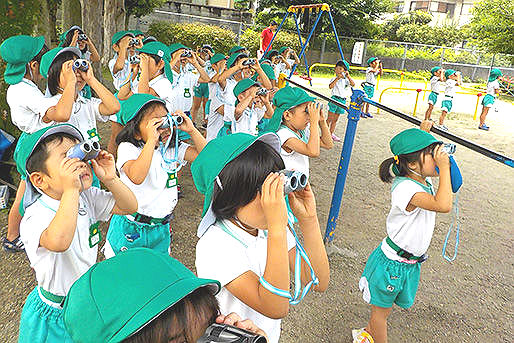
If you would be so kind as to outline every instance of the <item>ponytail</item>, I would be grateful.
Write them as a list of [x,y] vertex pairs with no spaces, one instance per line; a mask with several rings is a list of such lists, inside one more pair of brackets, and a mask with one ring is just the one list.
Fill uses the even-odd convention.
[[395,159],[392,157],[385,160],[380,164],[379,169],[379,178],[384,182],[389,183],[393,181],[394,175],[392,175],[390,169],[394,162],[395,164]]

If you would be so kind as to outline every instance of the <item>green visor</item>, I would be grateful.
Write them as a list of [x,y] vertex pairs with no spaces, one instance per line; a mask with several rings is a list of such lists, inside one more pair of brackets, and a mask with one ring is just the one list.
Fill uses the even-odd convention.
[[171,54],[169,49],[164,43],[158,42],[150,42],[143,45],[143,47],[137,50],[138,52],[157,56],[164,60],[164,69],[166,78],[173,84],[173,73],[171,69],[170,64]]
[[43,55],[41,60],[40,67],[40,73],[44,78],[48,78],[48,73],[50,68],[56,57],[63,53],[68,52],[68,51],[72,52],[79,58],[81,57],[81,53],[79,49],[75,47],[66,47],[64,48],[60,47],[56,47]]

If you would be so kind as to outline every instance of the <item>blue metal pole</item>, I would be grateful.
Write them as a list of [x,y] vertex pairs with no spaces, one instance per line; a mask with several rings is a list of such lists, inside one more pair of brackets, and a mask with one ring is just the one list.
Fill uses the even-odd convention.
[[[301,47],[303,47],[303,41],[302,43],[301,33],[298,24],[297,15],[296,17],[296,12],[293,13],[297,31],[300,44]],[[307,59],[306,55],[304,53],[303,59],[304,57],[304,62],[307,70],[307,74],[309,78],[310,77],[308,60]],[[294,72],[293,69],[288,77],[291,78]],[[310,80],[310,86],[312,86],[312,82]]]
[[332,11],[327,11],[329,15],[330,20],[333,30],[340,54],[343,61],[345,60],[340,42],[338,36],[336,28],[334,22],[331,12]]
[[[300,59],[303,58],[304,52],[305,54],[306,47],[313,34],[316,27],[320,19],[323,12],[324,11],[320,11],[312,28],[306,40],[304,45],[302,45],[302,49],[299,56]],[[297,65],[296,65],[292,68],[290,76],[291,75],[294,75],[293,74],[296,69]]]
[[325,235],[324,240],[325,243],[331,242],[334,238],[334,234],[340,210],[347,174],[349,167],[350,159],[358,122],[360,118],[363,101],[362,98],[365,96],[362,90],[353,89],[351,100],[348,112],[348,119],[345,136],[338,169],[337,176],[334,188]]
[[[283,19],[275,33],[272,38],[272,39],[266,48],[266,49],[263,54],[263,57],[260,59],[262,60],[267,52],[268,52],[276,36],[282,27],[285,21],[289,14],[288,10],[286,13],[286,14]],[[261,48],[260,46],[259,49]]]

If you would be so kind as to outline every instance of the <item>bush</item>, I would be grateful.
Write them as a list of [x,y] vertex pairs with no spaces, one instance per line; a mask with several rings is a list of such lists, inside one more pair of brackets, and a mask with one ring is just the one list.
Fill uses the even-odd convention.
[[[281,46],[287,46],[295,50],[299,55],[300,49],[300,45],[298,35],[286,32],[280,31],[273,42],[273,48],[278,50]],[[260,36],[260,32],[252,29],[248,27],[243,33],[240,41],[241,45],[247,48],[252,54],[259,49]]]
[[[285,14],[284,8],[272,7],[271,8],[267,8],[262,11],[258,12],[255,18],[255,23],[257,27],[262,28],[268,27],[271,21],[273,20],[279,24],[281,23]],[[281,30],[292,31],[296,31],[296,26],[293,17],[289,16],[286,20],[282,26]]]

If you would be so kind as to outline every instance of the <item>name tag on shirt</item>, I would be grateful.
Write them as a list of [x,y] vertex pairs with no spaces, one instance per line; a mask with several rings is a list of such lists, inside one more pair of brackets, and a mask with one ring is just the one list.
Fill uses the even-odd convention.
[[99,229],[99,222],[95,222],[97,223],[92,224],[89,229],[89,247],[91,248],[95,246],[100,242],[101,238],[101,233]]
[[177,182],[176,173],[168,173],[168,178],[166,184],[166,188],[170,188],[175,187],[177,186]]

